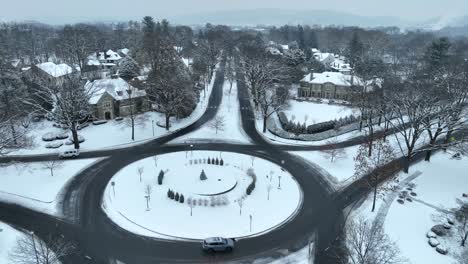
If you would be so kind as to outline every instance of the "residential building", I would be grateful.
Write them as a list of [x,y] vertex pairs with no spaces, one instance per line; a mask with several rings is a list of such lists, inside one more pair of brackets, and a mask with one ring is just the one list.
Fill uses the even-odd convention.
[[52,62],[47,62],[33,65],[25,71],[25,75],[32,78],[32,79],[36,78],[40,78],[40,79],[52,81],[72,73],[75,71],[78,71],[78,69],[74,69],[70,66],[66,64],[56,64]]
[[143,112],[149,110],[149,105],[146,99],[147,99],[146,92],[136,88],[121,78],[114,78],[110,79],[101,79],[86,83],[86,89],[93,94],[89,101],[89,102],[93,107],[94,116],[99,119],[111,119],[122,116],[128,116],[131,112],[136,113]]
[[344,74],[340,72],[324,72],[322,73],[310,73],[305,76],[300,82],[300,86],[298,88],[298,96],[303,97],[314,97],[319,98],[338,99],[347,100],[350,96],[353,91],[352,86],[356,87],[363,86],[362,82],[359,78]]

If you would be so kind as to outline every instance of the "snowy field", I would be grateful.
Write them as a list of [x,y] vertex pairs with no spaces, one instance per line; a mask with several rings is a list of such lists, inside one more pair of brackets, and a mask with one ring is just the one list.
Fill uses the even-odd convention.
[[18,163],[8,164],[2,164],[0,167],[0,200],[15,203],[37,210],[50,214],[57,215],[58,212],[56,200],[61,190],[69,180],[82,170],[98,160],[96,159],[84,159],[82,160],[74,160],[60,161],[55,164],[55,168],[52,176],[49,168],[52,163],[46,162]]
[[189,142],[192,141],[194,142],[202,140],[212,140],[214,141],[219,140],[242,143],[249,143],[251,142],[243,130],[241,122],[239,104],[237,94],[237,84],[234,82],[230,93],[230,83],[226,80],[223,87],[223,96],[221,104],[216,116],[213,120],[217,118],[222,118],[224,121],[224,128],[217,131],[212,125],[214,121],[189,134],[188,134],[173,141],[175,143]]
[[[250,156],[227,152],[195,151],[174,153],[157,156],[156,163],[153,157],[141,160],[131,164],[117,173],[106,188],[103,199],[103,208],[109,217],[121,227],[137,234],[161,238],[176,239],[200,239],[212,236],[238,237],[254,236],[271,230],[292,217],[301,205],[302,196],[300,188],[292,176],[276,165],[264,160],[256,158],[252,160]],[[246,195],[246,190],[253,178],[248,176],[247,171],[252,167],[257,179],[255,188],[250,195]],[[167,195],[169,189],[184,195],[184,203],[169,199]],[[208,164],[203,161],[209,157],[223,159],[223,166]],[[145,195],[149,194],[144,190],[151,185],[151,192],[148,211]],[[158,173],[165,170],[162,185],[157,184]],[[199,179],[203,169],[208,179],[203,181]],[[142,178],[140,182],[138,168],[143,168]],[[191,211],[189,200],[197,202]],[[250,216],[252,216],[252,225],[250,228]],[[242,200],[242,209],[238,201]]]
[[311,125],[317,123],[333,120],[346,117],[355,114],[352,108],[347,106],[337,105],[331,105],[323,103],[318,103],[303,101],[289,100],[288,107],[283,110],[289,120],[293,120],[302,124],[302,123],[306,122],[306,125]]
[[[464,157],[460,160],[452,159],[449,154],[439,152],[432,157],[430,162],[420,162],[411,167],[411,171],[422,173],[410,182],[415,184],[413,190],[416,194],[411,202],[406,201],[402,205],[394,199],[390,199],[388,193],[383,200],[379,198],[375,213],[371,213],[372,199],[371,194],[367,199],[356,211],[352,213],[352,217],[362,217],[372,220],[384,221],[384,228],[386,232],[398,245],[403,257],[413,264],[433,263],[442,264],[451,264],[455,263],[454,255],[460,250],[460,242],[457,232],[452,228],[450,237],[438,239],[440,243],[448,248],[449,252],[447,256],[442,255],[429,245],[426,235],[433,225],[445,223],[446,214],[439,210],[443,210],[457,207],[456,198],[462,199],[462,193],[468,192],[468,182],[466,178],[466,172],[468,168],[468,158]],[[413,176],[400,173],[400,180]],[[403,184],[399,190],[403,190],[409,185]]]
[[[211,82],[207,89],[206,96],[202,92],[196,108],[189,117],[177,120],[173,116],[171,119],[171,126],[169,132],[164,128],[157,125],[156,123],[165,124],[165,119],[164,114],[156,112],[146,112],[137,116],[135,124],[135,140],[131,141],[131,125],[129,117],[120,121],[110,120],[106,124],[97,125],[90,124],[90,125],[78,131],[79,136],[84,137],[85,141],[80,146],[82,151],[86,151],[112,147],[122,146],[126,144],[130,144],[141,143],[147,140],[163,136],[185,127],[191,124],[201,117],[206,110],[214,82],[215,76],[214,73]],[[62,142],[64,145],[56,149],[44,147],[49,143],[42,140],[42,136],[48,133],[60,134],[67,133],[72,139],[70,130],[53,127],[53,122],[47,120],[31,124],[27,134],[33,141],[33,146],[29,148],[15,150],[9,153],[12,155],[25,155],[49,153],[57,153],[64,150],[74,148],[64,143],[69,139],[51,141],[54,142]],[[153,127],[154,129],[154,137],[153,134]]]

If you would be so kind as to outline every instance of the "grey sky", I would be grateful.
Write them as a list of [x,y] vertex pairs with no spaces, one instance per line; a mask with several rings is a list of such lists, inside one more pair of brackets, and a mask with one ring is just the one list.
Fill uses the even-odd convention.
[[56,23],[61,20],[68,22],[83,19],[94,19],[98,20],[140,18],[144,15],[151,15],[159,18],[164,17],[169,17],[186,13],[196,13],[200,12],[233,9],[277,8],[306,10],[307,9],[332,10],[367,16],[394,16],[409,20],[423,20],[434,17],[450,17],[468,14],[468,5],[465,0],[330,0],[200,0],[77,0],[0,0],[0,20],[13,20],[36,19],[46,22]]

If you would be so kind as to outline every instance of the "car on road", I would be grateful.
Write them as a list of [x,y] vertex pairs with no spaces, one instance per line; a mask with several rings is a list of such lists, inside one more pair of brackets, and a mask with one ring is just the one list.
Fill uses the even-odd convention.
[[211,237],[203,240],[202,245],[202,249],[207,252],[211,253],[218,252],[230,252],[232,251],[234,247],[235,239],[229,238],[215,237]]
[[67,150],[59,153],[59,158],[75,158],[79,156],[79,150],[75,149],[70,149],[72,150]]

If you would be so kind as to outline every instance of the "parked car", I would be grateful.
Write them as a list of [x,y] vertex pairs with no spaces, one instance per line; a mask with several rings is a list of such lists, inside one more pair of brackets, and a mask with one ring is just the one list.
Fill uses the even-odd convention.
[[202,245],[202,249],[207,252],[213,253],[214,252],[228,252],[232,251],[234,247],[235,239],[230,238],[214,237],[210,237],[212,238],[207,238],[203,240]]
[[72,150],[67,150],[59,153],[59,158],[75,158],[79,156],[79,150],[75,149],[70,149]]

